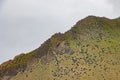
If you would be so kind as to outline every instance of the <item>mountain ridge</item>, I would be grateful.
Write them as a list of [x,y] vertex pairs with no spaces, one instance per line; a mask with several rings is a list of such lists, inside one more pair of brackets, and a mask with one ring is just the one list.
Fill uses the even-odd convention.
[[[52,65],[48,63],[50,63],[54,61],[56,62],[58,69],[59,70],[60,65],[59,67],[60,62],[57,58],[62,55],[66,55],[65,53],[67,53],[67,56],[70,55],[78,55],[77,53],[81,53],[79,55],[81,55],[80,58],[81,60],[81,56],[83,56],[82,58],[83,62],[85,62],[91,66],[90,64],[94,63],[98,65],[99,64],[94,62],[96,61],[94,59],[99,55],[94,53],[94,48],[96,53],[100,52],[99,56],[100,55],[103,53],[107,53],[103,55],[108,55],[108,53],[110,53],[116,56],[117,54],[119,57],[120,51],[120,41],[119,43],[120,37],[120,22],[119,18],[114,19],[110,19],[103,17],[89,16],[79,21],[68,31],[64,33],[57,33],[55,34],[50,38],[46,41],[38,48],[29,53],[25,54],[21,54],[15,57],[14,59],[4,63],[0,65],[0,80],[12,80],[12,78],[13,77],[17,75],[21,72],[20,76],[23,72],[24,74],[29,67],[30,69],[32,64],[33,66],[39,63],[42,65]],[[95,54],[97,56],[93,59],[91,59],[93,55],[90,57],[90,52]],[[120,64],[118,56],[116,61],[118,65],[119,64]],[[56,73],[58,74],[54,74],[54,77],[59,74],[60,75],[62,73]],[[73,62],[76,62],[76,60],[70,56],[73,60]],[[44,80],[48,80],[50,79],[45,78]],[[57,78],[53,79],[56,80],[60,80]],[[116,49],[114,49],[112,51],[112,47]],[[119,76],[116,78],[114,79],[119,80],[117,79]],[[73,78],[73,80],[78,80],[76,79]],[[65,57],[64,57],[66,59],[70,59]],[[13,80],[17,80],[18,79],[13,79]],[[100,61],[99,63],[102,65]],[[63,64],[66,65],[67,63]],[[115,59],[113,58],[112,58],[113,60]],[[120,71],[116,72],[119,73],[119,72]],[[34,79],[37,80],[39,80],[38,79]],[[44,79],[39,79],[41,80],[42,80]],[[76,64],[78,65],[77,62]],[[65,69],[67,70],[66,67]],[[60,71],[55,71],[58,72]],[[108,79],[110,78],[105,78]],[[89,61],[88,59],[89,57]],[[67,67],[69,67],[68,65]],[[61,68],[60,70],[62,70]],[[68,74],[67,72],[66,74]],[[26,80],[25,78],[24,80]],[[50,80],[52,80],[51,78]],[[96,78],[95,80],[97,80]],[[90,49],[92,50],[89,50]],[[87,61],[89,62],[86,62]]]

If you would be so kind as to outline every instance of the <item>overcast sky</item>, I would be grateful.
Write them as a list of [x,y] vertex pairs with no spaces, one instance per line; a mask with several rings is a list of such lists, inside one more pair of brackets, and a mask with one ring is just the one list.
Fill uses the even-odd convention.
[[16,55],[20,54],[21,53],[26,53],[31,51],[39,47],[41,43],[42,43],[49,38],[50,38],[50,36],[57,32],[64,32],[68,30],[79,20],[89,15],[102,16],[104,16],[110,18],[115,18],[119,16],[120,16],[120,0],[0,0],[0,63],[1,63],[7,60],[11,59]]

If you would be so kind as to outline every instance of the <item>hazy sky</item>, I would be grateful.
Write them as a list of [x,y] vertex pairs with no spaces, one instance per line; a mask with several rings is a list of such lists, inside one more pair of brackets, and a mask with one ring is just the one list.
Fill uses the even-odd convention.
[[110,18],[115,18],[119,16],[120,16],[120,0],[0,0],[0,63],[1,63],[7,60],[11,59],[16,55],[21,53],[25,53],[35,49],[35,48],[39,47],[41,43],[42,43],[52,35],[57,32],[64,32],[68,30],[79,20],[89,15],[104,16]]

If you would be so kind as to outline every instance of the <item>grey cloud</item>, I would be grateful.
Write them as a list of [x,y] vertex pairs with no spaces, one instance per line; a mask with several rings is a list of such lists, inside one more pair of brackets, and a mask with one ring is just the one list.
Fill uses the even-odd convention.
[[0,0],[0,12],[1,10],[3,5],[5,1],[6,0]]
[[[107,0],[109,4],[111,4],[112,5],[115,12],[119,14],[120,13],[120,0]],[[120,15],[119,15],[119,16],[120,16]]]

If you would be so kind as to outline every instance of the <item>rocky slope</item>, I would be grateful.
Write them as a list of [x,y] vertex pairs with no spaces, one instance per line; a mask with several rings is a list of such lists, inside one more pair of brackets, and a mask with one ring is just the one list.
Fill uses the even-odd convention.
[[101,17],[89,16],[85,18],[76,23],[71,29],[63,34],[61,33],[57,33],[54,35],[49,39],[43,43],[40,47],[33,51],[29,53],[25,54],[21,54],[17,56],[12,60],[10,60],[0,65],[0,80],[119,80],[120,78],[120,18],[114,19],[110,19],[103,17]]

